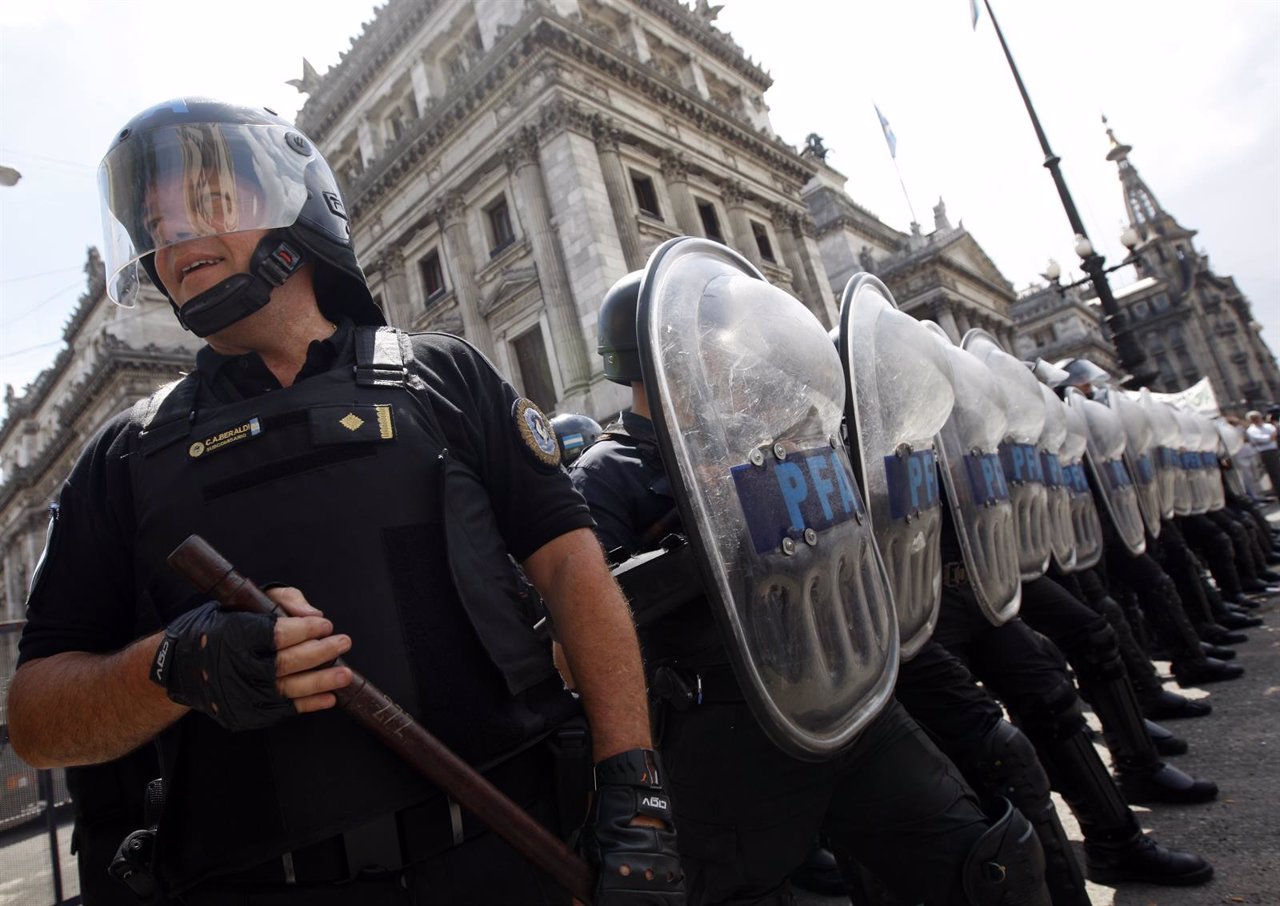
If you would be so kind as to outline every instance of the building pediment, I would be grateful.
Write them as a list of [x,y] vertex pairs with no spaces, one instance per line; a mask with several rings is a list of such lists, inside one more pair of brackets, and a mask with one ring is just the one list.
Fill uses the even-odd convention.
[[481,313],[487,317],[509,303],[516,301],[528,292],[537,292],[539,285],[538,273],[534,265],[512,267],[505,269],[483,298],[480,307]]

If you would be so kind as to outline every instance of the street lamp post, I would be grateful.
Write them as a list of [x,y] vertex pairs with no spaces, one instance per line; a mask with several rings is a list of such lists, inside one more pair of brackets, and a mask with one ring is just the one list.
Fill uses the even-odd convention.
[[1082,260],[1082,266],[1093,285],[1104,312],[1103,320],[1115,346],[1120,367],[1130,375],[1127,382],[1135,386],[1145,385],[1155,378],[1155,373],[1133,335],[1126,313],[1121,310],[1109,284],[1104,258],[1093,248],[1060,169],[1060,158],[1053,153],[993,12],[989,0],[983,0],[1045,156],[1044,166],[1049,170],[1076,238],[1075,249]]

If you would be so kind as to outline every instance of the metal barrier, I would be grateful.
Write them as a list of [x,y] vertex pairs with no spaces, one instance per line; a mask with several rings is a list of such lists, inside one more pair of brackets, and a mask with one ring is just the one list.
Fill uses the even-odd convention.
[[70,854],[71,820],[70,798],[63,770],[37,770],[19,759],[9,742],[7,704],[8,688],[16,665],[17,643],[24,621],[0,622],[0,878],[4,879],[0,893],[0,903],[30,904],[34,906],[58,906],[81,903],[76,861]]

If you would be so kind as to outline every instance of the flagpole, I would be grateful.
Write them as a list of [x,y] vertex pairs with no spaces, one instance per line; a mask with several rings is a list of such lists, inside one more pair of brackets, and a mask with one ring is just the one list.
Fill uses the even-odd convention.
[[1156,376],[1130,329],[1127,312],[1122,311],[1109,285],[1104,267],[1105,259],[1093,249],[1059,166],[1060,159],[1052,150],[992,9],[990,0],[983,1],[1045,156],[1043,166],[1049,170],[1074,233],[1083,238],[1089,247],[1089,254],[1081,256],[1083,268],[1089,276],[1104,311],[1104,322],[1112,338],[1121,367],[1130,375],[1134,386],[1140,386],[1150,382]]
[[912,218],[912,224],[918,225],[918,221],[915,214],[911,201],[898,165],[896,161],[896,155],[891,155],[891,159],[893,163],[896,173]]

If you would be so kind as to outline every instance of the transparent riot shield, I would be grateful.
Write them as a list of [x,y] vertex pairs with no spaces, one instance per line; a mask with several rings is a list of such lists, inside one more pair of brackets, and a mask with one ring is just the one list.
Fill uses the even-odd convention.
[[749,262],[724,246],[703,239],[683,238],[666,242],[651,255],[641,287],[637,315],[641,365],[654,427],[680,513],[704,575],[704,584],[741,688],[762,728],[781,749],[798,758],[828,759],[847,747],[892,695],[900,652],[890,589],[840,434],[845,405],[843,368],[825,329],[801,302],[767,283]]
[[1214,423],[1220,437],[1219,455],[1230,464],[1222,469],[1222,476],[1226,491],[1234,496],[1243,498],[1248,496],[1241,472],[1241,466],[1237,458],[1246,444],[1245,436],[1240,430],[1220,419],[1215,419]]
[[1221,445],[1221,439],[1216,428],[1211,419],[1197,411],[1194,415],[1199,429],[1200,439],[1199,447],[1208,503],[1208,511],[1212,512],[1224,508],[1226,504],[1222,470],[1219,458],[1219,449]]
[[1124,454],[1125,463],[1133,480],[1140,510],[1145,526],[1153,539],[1160,536],[1162,511],[1161,496],[1154,452],[1157,447],[1154,428],[1144,407],[1122,391],[1107,391],[1105,401],[1119,418],[1125,433],[1126,442]]
[[1053,564],[1064,574],[1076,571],[1076,548],[1072,517],[1071,498],[1061,460],[1062,450],[1068,439],[1068,434],[1064,404],[1048,386],[1040,383],[1039,388],[1045,413],[1045,426],[1038,444],[1041,451],[1042,470],[1046,491],[1051,555]]
[[970,354],[954,345],[939,324],[923,322],[945,352],[951,367],[955,403],[950,416],[938,435],[943,481],[971,588],[984,615],[997,626],[1016,616],[1022,598],[1018,551],[1012,504],[999,453],[999,445],[1005,434],[1004,398],[1000,388],[990,370]]
[[1178,515],[1202,515],[1210,510],[1210,490],[1205,472],[1200,448],[1202,440],[1201,432],[1194,415],[1190,411],[1179,406],[1170,407],[1178,424],[1181,436],[1180,460],[1181,470],[1185,477],[1188,499],[1186,512]]
[[1076,570],[1089,569],[1098,563],[1104,551],[1101,518],[1085,466],[1085,461],[1089,432],[1083,411],[1063,403],[1067,437],[1059,454],[1065,481],[1070,494],[1072,523],[1076,549]]
[[[1175,515],[1186,515],[1189,511],[1190,492],[1185,475],[1181,473],[1180,450],[1182,442],[1180,428],[1171,408],[1166,404],[1155,399],[1146,387],[1136,393],[1137,400],[1143,408],[1153,429],[1155,447],[1154,454],[1162,518],[1171,519]],[[1177,502],[1180,498],[1183,502],[1180,507]]]
[[1023,363],[1003,350],[996,339],[983,329],[971,329],[962,339],[961,346],[990,369],[1005,396],[1006,431],[1000,445],[999,451],[1013,509],[1021,578],[1024,582],[1039,578],[1047,571],[1051,550],[1048,499],[1039,440],[1044,429],[1045,413],[1039,382]]
[[1105,511],[1121,542],[1132,555],[1145,552],[1145,526],[1138,502],[1133,480],[1123,459],[1126,441],[1124,429],[1115,413],[1106,405],[1087,398],[1071,387],[1066,394],[1067,405],[1083,414],[1088,431],[1085,459],[1095,489]]
[[867,274],[857,274],[847,284],[842,297],[839,343],[849,382],[846,399],[848,442],[879,549],[890,579],[898,622],[902,659],[910,659],[928,641],[936,622],[941,599],[941,539],[942,515],[935,436],[949,416],[954,399],[947,356],[917,319],[898,311],[890,291],[876,278]]

